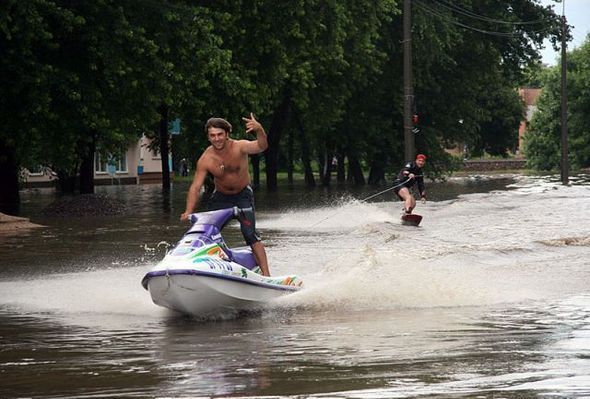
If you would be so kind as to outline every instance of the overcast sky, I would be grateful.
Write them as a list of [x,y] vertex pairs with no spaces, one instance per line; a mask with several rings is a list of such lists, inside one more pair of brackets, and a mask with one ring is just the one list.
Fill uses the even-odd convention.
[[[580,46],[584,41],[588,33],[590,33],[590,0],[565,0],[565,13],[566,19],[569,25],[573,25],[572,33],[573,39],[567,43],[567,47],[568,51]],[[550,43],[546,40],[545,47],[541,52],[543,58],[543,62],[550,65],[556,65],[561,51],[554,51]],[[563,9],[563,3],[558,3],[554,0],[541,0],[541,4],[546,5],[554,5],[554,9],[557,14],[561,16]]]

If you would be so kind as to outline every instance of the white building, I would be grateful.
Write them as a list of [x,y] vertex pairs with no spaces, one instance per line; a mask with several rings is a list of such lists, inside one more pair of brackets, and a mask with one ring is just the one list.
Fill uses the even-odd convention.
[[[162,171],[160,154],[150,150],[149,149],[150,140],[143,135],[136,144],[130,146],[122,158],[116,160],[110,164],[107,159],[101,159],[100,154],[95,156],[94,180],[96,185],[123,184],[136,184],[159,183],[162,181]],[[28,170],[23,170],[25,183],[24,186],[28,188],[33,187],[50,187],[54,186],[57,176],[48,168],[42,167],[37,171],[33,172]]]

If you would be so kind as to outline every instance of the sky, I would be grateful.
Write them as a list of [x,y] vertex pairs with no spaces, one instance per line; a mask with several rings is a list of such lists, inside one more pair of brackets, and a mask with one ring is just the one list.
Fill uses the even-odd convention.
[[[567,50],[570,51],[575,48],[580,46],[584,41],[588,33],[590,33],[590,0],[565,0],[565,13],[566,19],[569,25],[573,25],[572,32],[573,39],[567,43]],[[545,40],[545,49],[541,50],[542,58],[542,62],[552,66],[556,65],[560,55],[560,51],[554,51],[550,42]],[[563,3],[558,3],[554,0],[541,0],[540,3],[544,5],[554,5],[554,9],[557,14],[561,16],[563,9]]]

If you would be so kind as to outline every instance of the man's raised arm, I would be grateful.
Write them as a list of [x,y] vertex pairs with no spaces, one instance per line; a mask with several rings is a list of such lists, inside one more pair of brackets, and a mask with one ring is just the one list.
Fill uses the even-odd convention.
[[246,124],[246,133],[249,133],[253,131],[256,133],[256,141],[247,141],[242,147],[246,153],[251,154],[256,154],[260,153],[264,151],[268,148],[268,144],[267,135],[264,129],[261,124],[257,121],[252,113],[250,113],[250,118],[242,117]]

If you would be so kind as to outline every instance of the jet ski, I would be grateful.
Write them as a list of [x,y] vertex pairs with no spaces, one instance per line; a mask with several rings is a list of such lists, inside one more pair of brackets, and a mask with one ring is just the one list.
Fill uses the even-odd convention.
[[252,310],[261,307],[276,298],[299,291],[303,287],[303,283],[296,275],[276,276],[269,277],[263,276],[250,247],[228,248],[221,234],[221,230],[231,219],[240,219],[248,209],[235,207],[218,210],[191,214],[189,219],[192,225],[182,238],[165,256],[158,264],[143,277],[141,284],[149,292],[154,303],[181,313],[194,316],[207,316],[232,311]]

